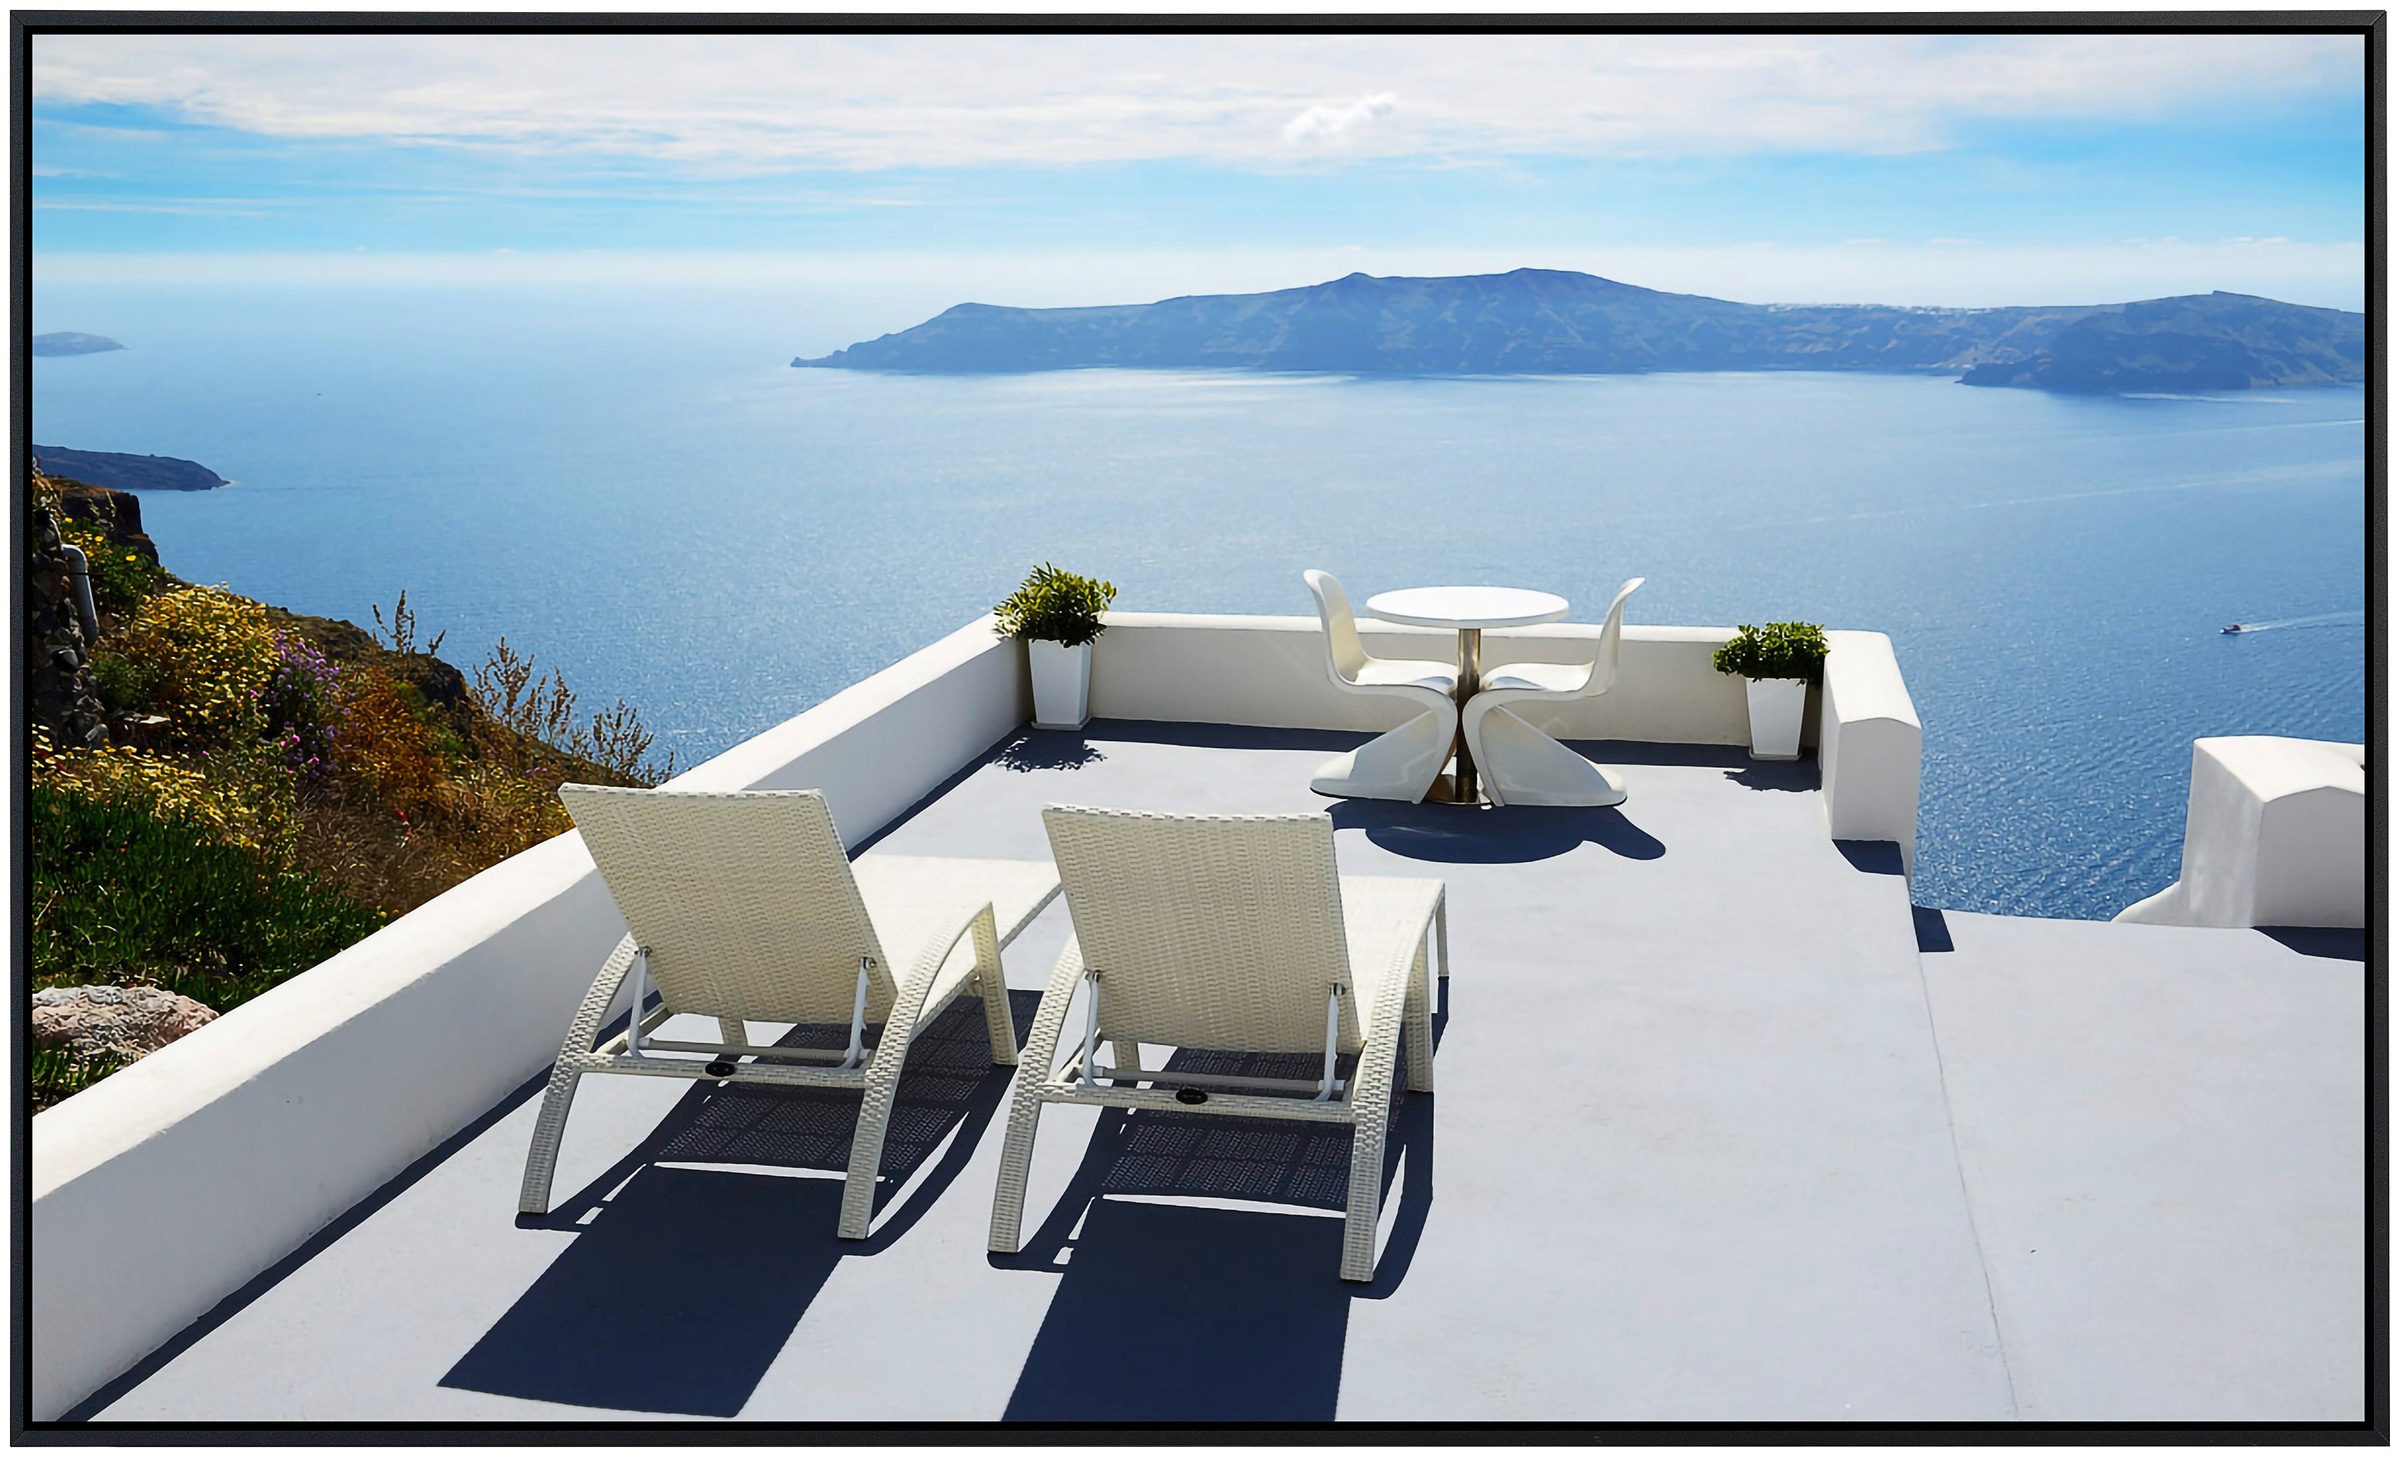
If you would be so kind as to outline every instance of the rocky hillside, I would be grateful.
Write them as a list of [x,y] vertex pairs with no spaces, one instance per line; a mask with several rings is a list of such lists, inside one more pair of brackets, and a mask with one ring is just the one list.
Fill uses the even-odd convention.
[[2031,387],[2070,392],[2210,391],[2363,381],[2365,352],[2364,316],[2221,292],[2208,295],[2151,300],[2084,311],[2010,357],[1997,348],[1990,359],[1965,371],[1963,384]]
[[228,484],[221,476],[196,462],[172,457],[78,450],[37,444],[32,450],[39,468],[53,475],[124,491],[155,490],[197,491],[217,488]]

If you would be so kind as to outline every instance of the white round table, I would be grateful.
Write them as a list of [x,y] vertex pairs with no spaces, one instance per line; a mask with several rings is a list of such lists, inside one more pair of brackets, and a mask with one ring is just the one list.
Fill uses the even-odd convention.
[[[1529,625],[1563,619],[1570,610],[1567,600],[1555,594],[1520,588],[1472,586],[1436,586],[1403,589],[1376,594],[1365,601],[1366,614],[1380,620],[1410,625],[1455,629],[1458,634],[1458,680],[1454,696],[1462,714],[1479,685],[1481,630]],[[1446,787],[1438,779],[1433,797],[1470,805],[1481,800],[1475,766],[1462,732],[1454,739],[1456,771]]]

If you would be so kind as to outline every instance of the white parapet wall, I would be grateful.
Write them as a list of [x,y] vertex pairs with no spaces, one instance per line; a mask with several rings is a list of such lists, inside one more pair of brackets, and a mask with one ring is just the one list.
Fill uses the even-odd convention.
[[2356,928],[2365,926],[2367,820],[2363,745],[2267,736],[2207,737],[2195,741],[2180,877],[2172,886],[2118,913],[2117,921],[2213,927],[2287,926]]
[[[32,1132],[31,1416],[57,1418],[543,1069],[622,924],[577,836],[568,833],[483,872],[316,967],[35,1117]],[[842,833],[853,843],[887,824],[1030,717],[1021,648],[995,639],[986,617],[678,778],[680,787],[824,787]]]
[[[1397,699],[1344,692],[1329,679],[1323,634],[1315,617],[1112,613],[1095,650],[1092,709],[1100,717],[1380,732],[1398,726],[1410,713]],[[1742,681],[1716,672],[1710,658],[1733,629],[1627,626],[1623,629],[1618,682],[1602,697],[1560,704],[1530,704],[1518,709],[1534,726],[1556,737],[1722,745],[1747,743],[1746,701]],[[1595,649],[1598,627],[1561,624],[1485,632],[1481,659],[1486,667],[1506,661],[1588,662]],[[1378,656],[1455,661],[1456,633],[1360,623],[1366,650]]]
[[1878,632],[1828,631],[1819,745],[1822,792],[1830,837],[1839,840],[1891,840],[1899,844],[1904,870],[1912,874],[1922,758],[1922,726],[1899,669],[1889,637]]
[[[1091,708],[1098,717],[1378,732],[1399,726],[1410,710],[1395,699],[1344,692],[1330,680],[1321,630],[1315,618],[1112,613],[1095,649]],[[1817,745],[1831,838],[1894,841],[1912,870],[1920,776],[1922,729],[1887,635],[1873,632],[1830,631],[1824,687],[1812,690],[1803,743]],[[1743,680],[1717,672],[1712,656],[1736,632],[1732,628],[1629,625],[1623,629],[1618,677],[1608,692],[1594,699],[1524,705],[1517,710],[1538,729],[1563,739],[1715,745],[1748,744],[1747,700]],[[1597,626],[1558,624],[1484,633],[1482,663],[1590,661],[1599,633]],[[1362,640],[1376,656],[1455,660],[1455,633],[1361,623]]]
[[[31,1417],[56,1419],[544,1069],[574,1008],[623,926],[576,835],[566,834],[474,877],[347,950],[36,1117],[32,1129]],[[822,788],[848,843],[874,835],[1031,718],[1025,652],[994,637],[988,616],[678,777],[678,788]],[[1376,732],[1397,725],[1390,707],[1333,688],[1314,619],[1112,613],[1094,659],[1093,710],[1100,717]],[[1917,776],[1916,720],[1885,637],[1835,632],[1823,697],[1822,764],[1830,834],[1897,841],[1913,852]],[[1743,687],[1709,663],[1730,628],[1627,627],[1617,683],[1604,698],[1529,711],[1537,726],[1560,737],[1719,745],[1747,742]],[[1588,659],[1597,629],[1562,625],[1486,634],[1485,661]],[[1394,628],[1365,634],[1373,652],[1448,659],[1453,635]]]

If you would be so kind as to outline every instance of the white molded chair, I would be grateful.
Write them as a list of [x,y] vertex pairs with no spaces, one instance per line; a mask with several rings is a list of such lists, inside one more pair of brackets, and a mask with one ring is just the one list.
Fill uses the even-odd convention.
[[[1043,813],[1075,927],[1045,989],[1014,1086],[989,1237],[992,1252],[1019,1251],[1024,1199],[1039,1115],[1051,1103],[1349,1124],[1353,1134],[1341,1279],[1370,1280],[1395,1066],[1405,1035],[1409,1089],[1432,1091],[1430,942],[1438,942],[1448,971],[1443,881],[1338,875],[1330,817],[1169,815],[1051,805]],[[1303,1055],[1321,1072],[1315,1079],[1278,1079],[1143,1068],[1141,1043],[1196,1050]],[[1084,1004],[1079,1043],[1064,1067],[1053,1071],[1061,1035],[1080,992]],[[1343,1054],[1357,1055],[1348,1079],[1336,1077]],[[1113,1065],[1097,1063],[1104,1041]]]
[[1321,766],[1310,783],[1315,792],[1335,796],[1422,802],[1450,755],[1458,728],[1457,669],[1439,661],[1372,658],[1364,651],[1346,593],[1330,573],[1309,569],[1303,577],[1316,602],[1324,630],[1328,674],[1337,687],[1354,692],[1402,699],[1420,710],[1408,722]]
[[[880,1159],[903,1063],[913,1035],[961,995],[980,996],[994,1065],[1015,1064],[1016,1046],[999,951],[1058,893],[1057,871],[1047,863],[871,855],[852,865],[820,790],[703,792],[565,785],[559,791],[628,927],[572,1020],[540,1110],[521,1189],[521,1212],[547,1213],[558,1150],[576,1087],[586,1072],[856,1089],[864,1093],[836,1232],[844,1239],[867,1238]],[[750,1042],[749,1021],[850,1025],[847,1050],[792,1048]],[[722,1041],[694,1042],[652,1036],[661,1023],[680,1012],[714,1017]],[[630,975],[634,1017],[626,1031],[593,1046]],[[643,1015],[645,971],[661,993],[660,1007]],[[867,1027],[883,1028],[871,1052],[864,1046]]]
[[1533,727],[1511,709],[1529,702],[1564,701],[1605,694],[1616,674],[1625,602],[1647,579],[1637,577],[1622,584],[1611,604],[1592,664],[1508,663],[1486,670],[1463,715],[1462,730],[1489,797],[1495,805],[1605,806],[1623,803],[1627,793],[1621,779]]

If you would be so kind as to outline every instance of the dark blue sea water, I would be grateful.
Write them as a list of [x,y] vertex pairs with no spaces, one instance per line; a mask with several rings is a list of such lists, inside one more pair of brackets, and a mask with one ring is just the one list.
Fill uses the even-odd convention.
[[[1935,906],[2102,918],[2174,879],[2194,736],[2271,733],[2359,740],[2364,723],[2364,394],[2355,387],[2196,398],[2079,399],[1907,378],[1797,374],[1416,381],[1105,371],[990,378],[891,377],[788,369],[787,360],[916,321],[928,308],[880,317],[854,293],[737,294],[53,288],[38,292],[36,328],[109,333],[129,350],[36,363],[35,437],[46,444],[193,457],[238,482],[219,493],[145,496],[145,516],[172,570],[299,610],[364,621],[401,591],[453,661],[471,665],[502,632],[597,702],[630,698],[688,764],[781,720],[986,610],[1039,558],[1114,579],[1121,608],[1306,613],[1302,568],[1333,569],[1357,594],[1427,582],[1486,581],[1553,589],[1594,613],[1623,576],[1648,575],[1631,620],[1702,624],[1794,618],[1890,632],[1927,730],[1917,899]],[[2228,638],[2229,620],[2273,625]]]

